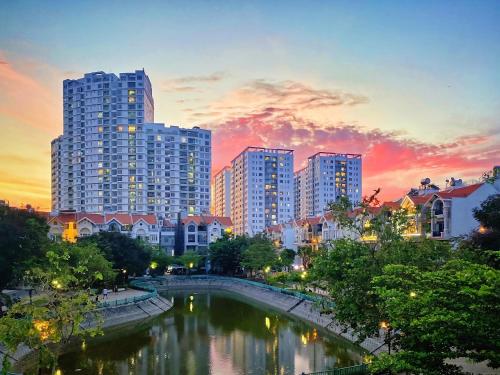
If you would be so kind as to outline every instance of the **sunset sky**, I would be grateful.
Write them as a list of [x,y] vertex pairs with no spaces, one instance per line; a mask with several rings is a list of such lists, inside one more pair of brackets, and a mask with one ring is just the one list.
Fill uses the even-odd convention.
[[425,176],[442,186],[447,177],[473,179],[500,162],[500,1],[290,1],[271,1],[1,1],[0,9],[0,199],[7,199],[13,205],[30,203],[43,209],[50,208],[50,140],[62,132],[62,79],[77,78],[90,71],[123,72],[144,68],[152,81],[155,104],[155,121],[191,127],[197,125],[213,129],[213,173],[228,163],[247,145],[295,148],[295,168],[299,170],[308,156],[320,151],[363,153],[364,193],[381,186],[383,199],[396,199]]

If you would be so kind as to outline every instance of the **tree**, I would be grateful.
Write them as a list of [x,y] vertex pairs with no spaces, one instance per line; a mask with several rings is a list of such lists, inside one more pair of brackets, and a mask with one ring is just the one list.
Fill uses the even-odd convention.
[[167,255],[164,250],[160,249],[152,249],[152,258],[151,263],[149,269],[152,276],[164,275],[165,272],[168,266],[174,264],[174,257]]
[[357,332],[360,342],[366,337],[376,334],[383,315],[378,306],[378,298],[373,292],[371,281],[374,276],[381,274],[381,267],[375,259],[369,244],[351,239],[342,239],[335,242],[331,249],[322,248],[314,261],[310,274],[311,279],[322,288],[328,290],[335,302],[335,319],[346,328],[350,327]]
[[[38,366],[40,375],[43,368],[50,368],[52,373],[55,373],[58,358],[62,348],[75,338],[83,338],[87,336],[94,336],[101,333],[101,318],[96,312],[96,305],[90,290],[81,289],[90,283],[88,263],[80,260],[72,264],[70,250],[67,246],[63,246],[59,249],[47,251],[47,261],[40,266],[30,269],[27,275],[27,281],[41,291],[42,299],[29,303],[22,301],[14,304],[5,316],[0,319],[0,342],[13,353],[21,343],[38,353]],[[95,272],[94,276],[96,280],[102,279],[102,275]]]
[[289,270],[294,261],[296,255],[295,251],[294,251],[290,249],[284,249],[280,252],[279,257],[279,261],[280,265],[288,270]]
[[500,194],[495,194],[497,195],[492,195],[487,199],[481,203],[480,208],[475,208],[473,211],[475,219],[480,222],[483,227],[500,232]]
[[257,242],[250,245],[247,250],[243,253],[241,265],[246,269],[250,271],[251,275],[254,271],[262,270],[267,267],[272,267],[276,263],[277,259],[276,253],[274,248],[270,242],[257,241]]
[[393,343],[398,350],[392,358],[383,357],[375,362],[373,371],[385,371],[433,374],[445,374],[462,373],[454,366],[445,362],[449,359],[465,357],[474,361],[488,361],[490,366],[496,368],[500,367],[500,323],[498,319],[500,272],[487,266],[456,259],[452,259],[439,269],[423,272],[413,265],[389,265],[384,268],[382,275],[374,278],[373,283],[387,322],[395,333]]
[[233,237],[225,235],[210,245],[209,252],[209,257],[213,269],[224,274],[228,274],[230,275],[234,274],[241,265],[242,255],[244,251],[249,245],[249,239],[244,236],[239,236]]
[[100,249],[93,243],[80,243],[72,244],[65,242],[51,244],[48,249],[62,257],[65,253],[69,254],[68,265],[75,268],[80,267],[81,271],[78,278],[81,288],[85,289],[93,287],[97,285],[112,283],[115,279],[116,273],[111,262],[106,259]]
[[22,279],[23,274],[31,265],[44,257],[45,251],[45,247],[49,241],[47,236],[48,232],[48,226],[45,219],[35,213],[28,210],[22,210],[1,206],[0,209],[0,291],[9,284],[14,284]]
[[150,265],[152,256],[150,248],[144,244],[140,239],[133,239],[123,234],[115,232],[101,232],[91,236],[79,239],[79,243],[95,243],[107,259],[112,262],[114,268],[123,271],[128,275],[142,275]]
[[299,246],[298,249],[297,254],[301,257],[302,261],[302,266],[303,264],[304,269],[309,269],[311,265],[313,256],[313,250],[311,246]]
[[194,268],[198,268],[199,264],[203,257],[194,251],[186,251],[183,255],[178,258],[181,262],[189,271]]

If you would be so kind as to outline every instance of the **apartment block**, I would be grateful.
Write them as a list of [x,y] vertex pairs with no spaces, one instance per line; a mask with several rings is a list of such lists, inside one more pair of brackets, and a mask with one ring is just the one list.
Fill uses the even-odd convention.
[[231,204],[233,228],[235,234],[247,234],[251,236],[263,232],[266,227],[289,221],[293,218],[294,210],[293,164],[294,160],[293,150],[252,147],[248,147],[232,161]]
[[63,81],[63,106],[64,118],[63,135],[52,141],[52,212],[71,211],[77,212],[155,214],[160,217],[175,218],[178,212],[188,215],[208,213],[210,204],[211,132],[200,128],[184,129],[176,126],[168,127],[154,122],[154,105],[151,82],[143,69],[130,73],[116,75],[112,73],[96,72],[85,74],[83,78]]
[[297,219],[302,218],[319,216],[325,213],[329,203],[337,200],[341,197],[347,197],[354,204],[361,202],[362,180],[362,159],[360,154],[333,153],[321,152],[309,157],[307,165],[304,169],[295,173],[295,216]]
[[294,217],[298,219],[300,218],[304,218],[308,216],[306,200],[307,182],[307,168],[304,168],[294,173]]
[[214,212],[215,216],[226,217],[231,217],[231,179],[232,173],[231,168],[227,166],[217,173],[214,178]]

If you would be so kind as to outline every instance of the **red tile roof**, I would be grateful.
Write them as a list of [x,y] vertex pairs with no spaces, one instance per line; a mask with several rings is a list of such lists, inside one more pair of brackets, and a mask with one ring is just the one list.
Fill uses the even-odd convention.
[[274,233],[281,232],[281,225],[277,224],[279,225],[273,225],[266,227],[265,231],[269,233]]
[[98,225],[104,224],[104,215],[100,214],[90,213],[79,213],[78,216],[78,222],[82,220],[86,219],[91,222]]
[[463,198],[467,197],[478,189],[483,185],[483,183],[480,183],[476,184],[466,186],[448,189],[440,192],[438,192],[435,194],[444,199],[457,198]]
[[414,196],[408,195],[408,198],[416,205],[422,205],[426,203],[432,196],[432,194],[427,194],[429,195],[420,195]]
[[62,224],[66,224],[67,223],[76,221],[77,215],[76,213],[63,213],[56,216],[53,216],[50,220],[49,218],[49,222],[56,221],[57,221]]
[[150,225],[154,225],[157,224],[157,219],[155,215],[151,214],[145,215],[140,215],[136,214],[134,215],[130,215],[132,216],[132,220],[134,224],[138,222],[138,221],[142,219],[143,220],[148,224]]
[[222,225],[224,226],[228,226],[228,227],[233,225],[231,220],[229,217],[209,216],[199,215],[201,216],[189,216],[185,217],[182,221],[183,225],[188,223],[193,222],[198,225],[203,225],[201,224],[207,225],[211,224],[216,221]]

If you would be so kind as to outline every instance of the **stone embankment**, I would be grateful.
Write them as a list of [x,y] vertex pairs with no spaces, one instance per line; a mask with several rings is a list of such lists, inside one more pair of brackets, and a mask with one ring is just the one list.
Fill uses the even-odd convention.
[[[226,277],[213,277],[209,276],[199,277],[194,276],[190,277],[185,277],[174,276],[170,277],[159,278],[149,281],[160,291],[191,290],[195,291],[212,290],[231,292],[258,302],[263,303],[279,310],[306,321],[322,327],[327,330],[352,342],[356,342],[357,338],[350,330],[345,331],[335,320],[333,315],[321,313],[317,303],[297,295],[290,294],[277,288],[270,287],[266,285],[239,279]],[[376,355],[387,350],[382,340],[375,338],[369,338],[358,344],[363,348]]]

